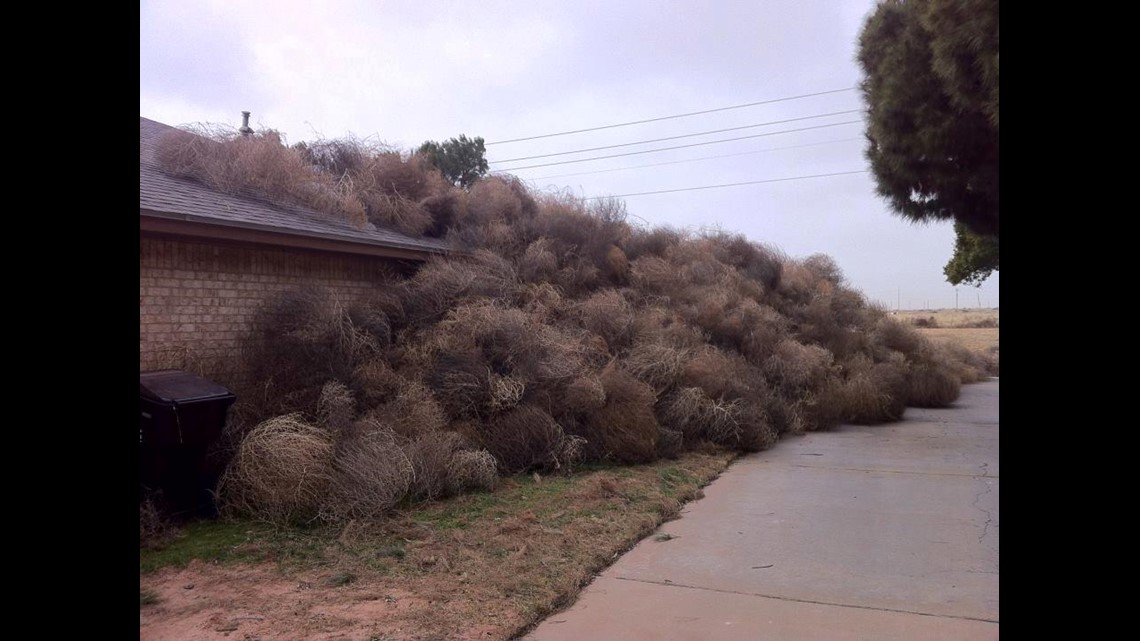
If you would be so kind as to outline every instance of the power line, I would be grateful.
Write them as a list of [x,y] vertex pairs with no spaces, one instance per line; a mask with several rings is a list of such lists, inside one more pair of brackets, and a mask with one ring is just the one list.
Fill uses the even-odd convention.
[[862,112],[861,108],[810,116],[800,117],[741,126],[719,129],[673,136],[611,145],[569,151],[492,161],[496,163],[503,163],[559,156],[631,146],[719,133],[800,121]]
[[624,198],[636,196],[683,192],[749,185],[790,181],[865,173],[869,170],[852,171],[772,179],[725,184],[644,192],[584,198],[584,200],[594,200],[612,198]]
[[701,146],[776,135],[839,126],[849,124],[860,124],[861,120],[855,120],[837,123],[759,134],[731,138],[727,139],[697,143],[647,150],[571,160],[509,168],[510,172],[527,169],[577,163],[612,158],[652,153]]
[[787,150],[862,140],[861,136],[843,139],[804,144],[728,154],[724,154],[681,160],[626,167],[622,167],[584,172],[528,178],[533,181],[613,172],[620,171],[688,163],[707,160],[758,154],[776,151]]
[[854,90],[854,87],[844,88],[749,103],[693,112],[672,115],[589,128],[497,141],[484,143],[488,145],[503,144],[554,137],[621,127],[705,114],[793,100]]

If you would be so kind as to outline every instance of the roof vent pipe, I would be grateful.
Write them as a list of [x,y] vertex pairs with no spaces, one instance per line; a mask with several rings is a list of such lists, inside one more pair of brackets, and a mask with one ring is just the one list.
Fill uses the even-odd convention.
[[241,128],[239,130],[243,136],[247,136],[253,133],[253,129],[249,125],[250,111],[242,111],[242,116],[243,120]]

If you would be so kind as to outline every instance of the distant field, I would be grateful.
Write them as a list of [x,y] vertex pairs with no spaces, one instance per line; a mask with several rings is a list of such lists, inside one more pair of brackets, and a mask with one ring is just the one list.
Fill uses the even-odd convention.
[[999,342],[999,328],[918,328],[918,332],[935,341],[957,342],[972,350],[986,352],[997,349]]
[[920,327],[965,328],[989,327],[997,328],[999,319],[999,311],[996,307],[991,309],[950,309],[928,310],[905,310],[892,312],[898,319],[914,323]]
[[935,341],[956,342],[972,350],[987,353],[998,350],[999,340],[999,309],[950,309],[928,310],[906,310],[891,312],[897,319],[914,324],[920,333]]

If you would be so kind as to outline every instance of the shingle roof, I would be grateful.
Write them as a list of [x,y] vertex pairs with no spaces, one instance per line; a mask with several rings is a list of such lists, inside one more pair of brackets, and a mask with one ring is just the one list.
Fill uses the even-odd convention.
[[405,250],[437,253],[447,251],[447,246],[442,240],[410,237],[393,230],[380,228],[370,224],[362,229],[347,221],[306,208],[279,204],[248,197],[222,193],[194,180],[172,176],[161,170],[156,159],[155,148],[162,136],[175,128],[140,116],[140,215],[202,224],[264,231]]

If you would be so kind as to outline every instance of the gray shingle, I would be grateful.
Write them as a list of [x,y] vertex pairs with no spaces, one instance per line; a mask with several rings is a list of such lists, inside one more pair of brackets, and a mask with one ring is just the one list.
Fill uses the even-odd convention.
[[304,236],[317,237],[363,244],[437,253],[447,251],[447,244],[441,240],[408,236],[393,230],[376,227],[370,223],[365,229],[348,222],[307,208],[280,204],[249,197],[225,194],[193,180],[171,176],[160,169],[155,156],[155,148],[161,137],[175,128],[140,116],[140,210],[148,210],[147,215],[211,224],[259,229]]

